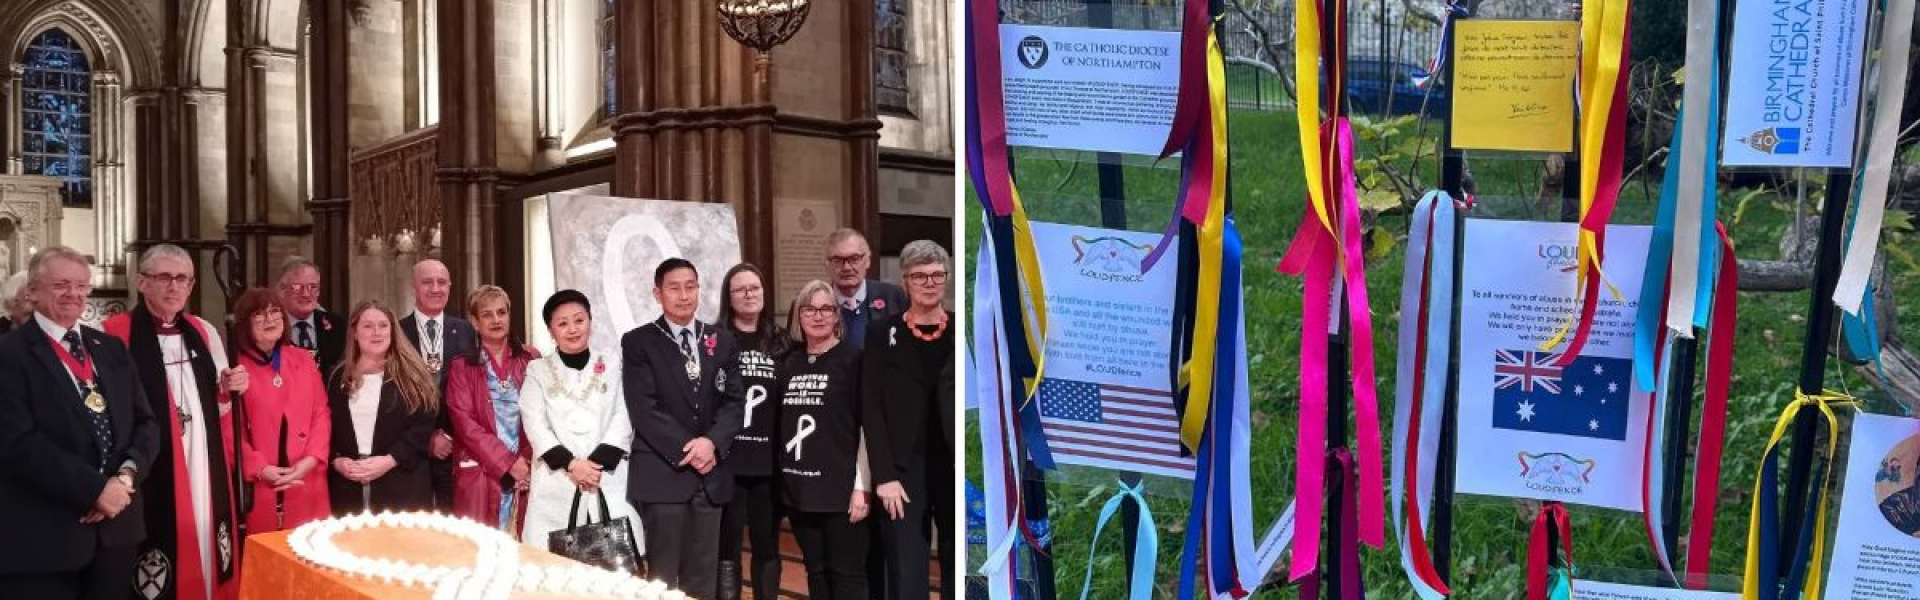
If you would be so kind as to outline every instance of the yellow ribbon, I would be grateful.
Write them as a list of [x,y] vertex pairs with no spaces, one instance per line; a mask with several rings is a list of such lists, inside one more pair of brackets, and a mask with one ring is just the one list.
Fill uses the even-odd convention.
[[[1825,419],[1828,429],[1824,459],[1827,465],[1820,484],[1811,552],[1811,562],[1803,590],[1805,600],[1819,600],[1823,573],[1820,564],[1825,553],[1828,501],[1833,460],[1837,450],[1839,419],[1833,407],[1853,408],[1856,402],[1852,397],[1832,391],[1810,396],[1796,390],[1796,398],[1782,413],[1767,444],[1765,452],[1771,454],[1794,422],[1800,409],[1811,407],[1817,408]],[[1763,556],[1759,538],[1761,525],[1760,500],[1765,465],[1763,460],[1760,473],[1756,473],[1754,499],[1751,506],[1742,600],[1762,600],[1757,574],[1762,560],[1776,560],[1774,556]],[[1778,590],[1768,590],[1769,597]]]
[[[1629,0],[1584,0],[1582,11],[1581,74],[1580,83],[1581,113],[1578,122],[1580,137],[1580,220],[1584,222],[1597,198],[1602,158],[1608,141],[1607,136],[1619,74],[1626,51],[1624,40]],[[1582,298],[1589,277],[1600,277],[1617,300],[1622,296],[1602,275],[1598,241],[1591,231],[1580,229],[1576,250],[1581,258],[1578,264],[1576,288]],[[1580,317],[1577,310],[1540,349],[1546,350],[1558,346],[1571,331]]]
[[1016,265],[1020,271],[1021,284],[1025,291],[1024,298],[1031,306],[1030,317],[1022,320],[1026,327],[1026,343],[1035,364],[1035,375],[1024,382],[1024,398],[1021,404],[1022,408],[1034,400],[1044,372],[1047,323],[1046,295],[1044,282],[1040,269],[1039,256],[1034,242],[1029,219],[1017,188],[1010,185],[1012,192],[1012,226]]
[[1301,142],[1300,146],[1309,196],[1309,203],[1322,226],[1338,240],[1328,205],[1328,183],[1325,178],[1325,158],[1321,148],[1319,71],[1321,50],[1320,9],[1317,1],[1302,1],[1296,5],[1296,30],[1295,55],[1297,111],[1296,115]]
[[1196,454],[1207,425],[1217,354],[1217,336],[1221,325],[1219,321],[1226,215],[1226,176],[1228,164],[1224,58],[1213,28],[1209,27],[1207,50],[1209,128],[1212,153],[1208,209],[1204,220],[1198,230],[1198,273],[1192,355],[1182,371],[1190,387],[1181,426],[1181,441]]

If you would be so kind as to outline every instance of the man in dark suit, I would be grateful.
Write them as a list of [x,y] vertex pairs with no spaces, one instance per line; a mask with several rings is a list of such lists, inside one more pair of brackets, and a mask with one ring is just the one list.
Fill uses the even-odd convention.
[[[466,319],[447,313],[451,292],[450,273],[442,262],[431,258],[417,262],[412,271],[412,286],[416,309],[400,320],[400,328],[408,339],[421,354],[434,374],[437,388],[444,398],[447,365],[451,358],[471,353],[477,345],[476,332]],[[431,437],[429,446],[429,467],[433,485],[435,507],[451,511],[454,484],[451,463],[448,458],[455,450],[449,413],[444,408],[439,412],[437,430]]]
[[346,337],[345,320],[319,306],[321,278],[317,266],[310,260],[296,256],[285,262],[282,267],[278,284],[279,291],[286,306],[291,326],[291,339],[295,345],[312,353],[321,370],[323,380],[333,374],[344,352]]
[[0,544],[0,598],[122,600],[141,583],[136,578],[136,545],[146,537],[143,508],[131,497],[157,454],[161,435],[128,351],[117,339],[78,324],[91,290],[90,271],[84,256],[66,247],[51,247],[37,252],[28,269],[37,314],[17,331],[0,338],[0,422],[0,528],[11,542]]
[[723,461],[744,419],[742,395],[724,375],[736,359],[734,341],[723,328],[699,322],[695,318],[700,292],[696,268],[685,259],[671,258],[656,267],[653,292],[663,311],[663,317],[626,333],[622,338],[624,395],[635,434],[627,491],[630,502],[638,509],[646,536],[651,575],[697,599],[716,597],[721,510],[732,498],[733,477]]
[[843,341],[851,343],[856,348],[864,348],[868,325],[902,313],[907,308],[909,301],[904,291],[897,285],[880,280],[868,279],[872,259],[870,246],[862,234],[852,229],[843,228],[832,232],[828,238],[828,260],[837,303],[841,306],[841,321],[845,325],[847,334]]
[[[850,228],[843,228],[830,233],[827,242],[827,259],[835,292],[835,300],[840,306],[840,317],[846,333],[842,341],[863,350],[868,340],[869,326],[903,313],[910,304],[907,295],[898,285],[868,277],[871,267],[872,255],[870,245],[862,233]],[[895,587],[885,553],[876,551],[868,554],[867,571],[871,599],[878,600],[892,597],[887,592]],[[870,525],[870,548],[884,548],[885,540],[880,527]]]

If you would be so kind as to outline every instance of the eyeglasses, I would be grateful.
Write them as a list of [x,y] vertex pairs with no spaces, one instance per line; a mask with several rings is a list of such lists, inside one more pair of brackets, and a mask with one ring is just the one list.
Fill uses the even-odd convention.
[[857,265],[867,260],[868,256],[866,253],[857,253],[859,254],[836,256],[830,256],[828,260],[833,266],[840,267],[847,267]]
[[730,293],[734,295],[746,297],[760,295],[763,291],[763,287],[758,285],[746,286],[730,289]]
[[927,272],[909,273],[904,278],[911,284],[920,286],[935,285],[941,285],[946,283],[949,274],[943,270],[938,272]]
[[799,313],[804,318],[824,318],[828,316],[837,314],[838,307],[833,305],[800,306]]
[[[65,295],[71,293],[76,293],[84,295],[89,295],[94,287],[88,282],[62,281],[56,281],[47,284],[48,288],[57,295]],[[25,301],[30,300],[30,298],[16,298],[16,300]]]
[[190,287],[195,279],[193,275],[185,274],[149,273],[142,273],[143,279],[150,279],[163,287]]
[[282,310],[275,308],[270,308],[253,314],[250,318],[253,321],[267,323],[284,320],[286,316]]
[[318,283],[310,283],[308,284],[287,284],[282,286],[289,292],[294,292],[311,294],[319,292],[320,286]]

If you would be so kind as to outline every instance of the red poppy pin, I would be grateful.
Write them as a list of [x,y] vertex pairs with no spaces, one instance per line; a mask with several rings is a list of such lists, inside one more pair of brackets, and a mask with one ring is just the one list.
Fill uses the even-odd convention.
[[880,298],[875,298],[870,304],[871,308],[875,310],[886,310],[886,303],[884,299]]
[[704,337],[703,342],[707,356],[714,356],[717,345],[717,339],[715,335],[710,334]]
[[603,360],[596,360],[595,365],[594,371],[595,375],[602,374],[606,371],[606,366]]

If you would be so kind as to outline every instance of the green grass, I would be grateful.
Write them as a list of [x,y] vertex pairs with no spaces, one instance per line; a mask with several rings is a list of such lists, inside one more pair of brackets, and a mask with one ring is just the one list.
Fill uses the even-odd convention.
[[[1293,113],[1236,111],[1230,115],[1231,187],[1247,249],[1243,268],[1247,305],[1254,437],[1252,458],[1257,537],[1291,499],[1297,408],[1300,281],[1272,270],[1302,216],[1304,192]],[[1766,437],[1780,409],[1792,398],[1810,293],[1741,293],[1727,438],[1711,571],[1737,582],[1743,558],[1751,482]],[[1520,597],[1531,502],[1461,495],[1456,500],[1453,562],[1456,597],[1495,600]],[[1058,596],[1078,597],[1097,511],[1113,490],[1113,473],[1073,467],[1049,476]],[[1583,575],[1611,579],[1643,577],[1655,567],[1638,514],[1574,506],[1575,557]],[[1095,169],[1040,152],[1018,157],[1015,174],[1033,219],[1080,224],[1099,223]],[[1382,419],[1392,420],[1402,249],[1398,243],[1385,258],[1368,263]],[[1189,491],[1184,481],[1149,477],[1150,504],[1161,534],[1156,597],[1173,596]],[[1125,167],[1128,226],[1134,230],[1159,231],[1166,225],[1178,176],[1174,161],[1153,167]],[[1791,198],[1767,192],[1750,202],[1738,224],[1729,223],[1741,258],[1773,259],[1793,209]],[[1482,197],[1537,198],[1543,167],[1539,161],[1515,157],[1469,158]],[[1366,587],[1380,598],[1411,598],[1391,532],[1383,550],[1362,549]],[[1094,552],[1094,598],[1124,598],[1125,573],[1118,531],[1109,531]],[[1658,175],[1643,175],[1625,186],[1614,223],[1646,223],[1651,219]],[[1920,275],[1893,263],[1893,282],[1899,297],[1920,297]],[[1869,384],[1850,370],[1834,366],[1828,385],[1868,396]],[[980,240],[978,203],[970,194],[967,224],[969,268]],[[981,482],[979,437],[971,434],[966,441],[970,481]],[[1255,598],[1292,598],[1293,591],[1278,583],[1283,565]],[[1721,217],[1729,220],[1744,189],[1723,189],[1718,200]],[[1375,223],[1404,237],[1406,218],[1387,214]],[[1557,200],[1534,201],[1533,218],[1552,219]],[[1909,310],[1898,325],[1904,331],[1920,331],[1920,311]],[[1437,165],[1428,160],[1417,168],[1422,181],[1435,182]],[[1390,448],[1393,424],[1383,422],[1382,443]],[[1429,124],[1418,134],[1437,139],[1437,124]],[[977,569],[982,551],[974,547],[970,562]]]

